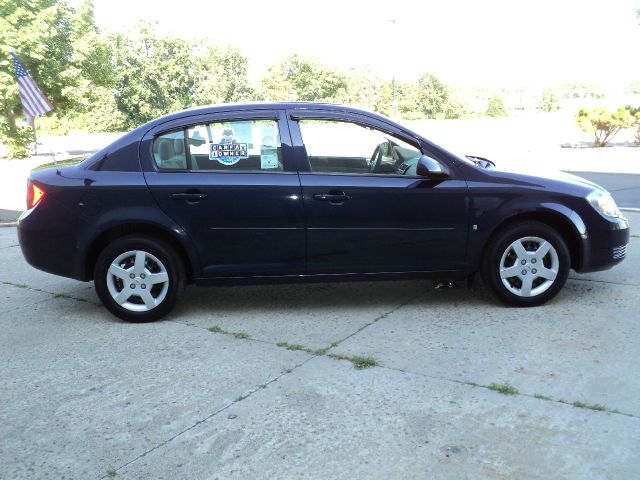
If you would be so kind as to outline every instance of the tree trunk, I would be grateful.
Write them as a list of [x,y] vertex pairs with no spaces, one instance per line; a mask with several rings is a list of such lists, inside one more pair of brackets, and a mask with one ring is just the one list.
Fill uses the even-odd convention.
[[13,110],[9,108],[5,109],[5,114],[8,122],[8,126],[11,134],[15,134],[16,133],[16,129],[15,114]]

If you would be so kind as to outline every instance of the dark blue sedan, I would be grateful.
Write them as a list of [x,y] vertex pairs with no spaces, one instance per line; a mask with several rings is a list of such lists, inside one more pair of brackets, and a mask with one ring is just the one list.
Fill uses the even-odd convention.
[[622,216],[608,192],[591,182],[570,176],[552,178],[502,172],[490,161],[477,157],[458,157],[379,114],[344,106],[309,103],[258,103],[202,107],[165,116],[139,127],[77,165],[31,172],[28,189],[28,209],[19,220],[18,233],[23,254],[31,265],[48,272],[85,281],[93,280],[100,299],[112,313],[129,321],[146,321],[160,318],[171,310],[186,284],[389,278],[421,276],[455,279],[481,272],[485,283],[505,304],[534,307],[552,298],[562,288],[572,267],[577,273],[607,269],[624,259],[629,236],[628,221]]

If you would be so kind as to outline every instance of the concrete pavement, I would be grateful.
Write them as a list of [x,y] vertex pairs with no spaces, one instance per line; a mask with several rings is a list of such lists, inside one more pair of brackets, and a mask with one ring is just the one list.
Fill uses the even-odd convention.
[[[121,323],[100,306],[91,285],[41,273],[24,264],[13,227],[0,231],[0,374],[4,381],[0,396],[0,478],[244,479],[249,478],[432,478],[631,479],[640,475],[640,379],[637,375],[637,347],[640,336],[640,237],[634,232],[625,262],[610,271],[584,275],[572,274],[563,292],[550,304],[532,309],[513,309],[497,304],[484,288],[435,290],[431,281],[421,281],[205,288],[189,288],[175,312],[164,321],[141,325]],[[379,365],[361,371],[349,360],[356,356],[370,357]],[[640,214],[629,213],[633,225],[640,225]]]

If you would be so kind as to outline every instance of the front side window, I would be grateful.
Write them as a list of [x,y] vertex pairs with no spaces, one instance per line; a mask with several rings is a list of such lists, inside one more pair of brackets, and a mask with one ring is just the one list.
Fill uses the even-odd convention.
[[280,138],[277,121],[273,120],[241,120],[243,121],[215,122],[197,125],[161,135],[155,139],[153,147],[154,160],[158,168],[162,170],[186,169],[196,171],[230,172],[237,171],[249,172],[282,171],[283,167]]
[[328,120],[300,120],[299,125],[312,172],[351,174],[405,174],[409,166],[417,162],[421,155],[420,150],[412,145],[386,133],[375,129],[348,122]]

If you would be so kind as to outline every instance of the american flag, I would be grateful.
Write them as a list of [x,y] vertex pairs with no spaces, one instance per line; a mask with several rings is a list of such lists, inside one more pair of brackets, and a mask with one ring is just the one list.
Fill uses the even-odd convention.
[[36,83],[16,56],[15,51],[11,48],[16,77],[19,87],[19,93],[24,112],[28,119],[44,114],[52,110],[53,107],[47,98],[38,87]]

